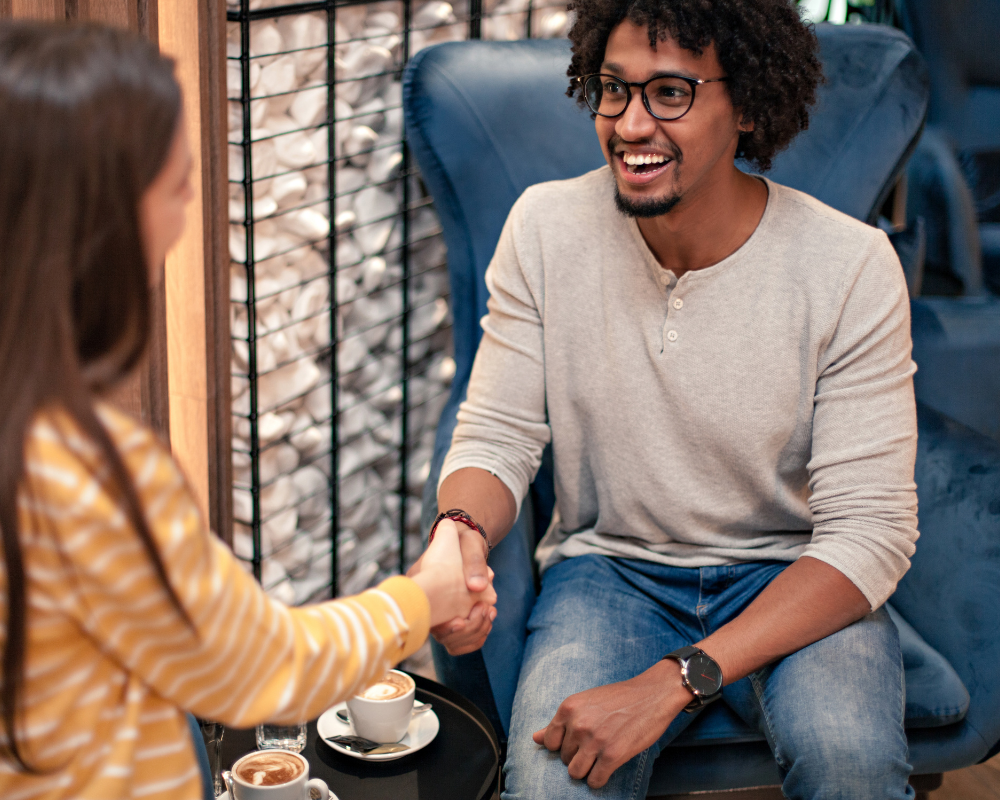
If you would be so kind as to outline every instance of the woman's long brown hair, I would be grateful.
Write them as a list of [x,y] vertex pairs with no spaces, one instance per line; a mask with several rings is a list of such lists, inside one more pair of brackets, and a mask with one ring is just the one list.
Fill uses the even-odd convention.
[[180,119],[181,99],[172,64],[148,43],[126,33],[99,27],[0,22],[0,525],[6,581],[7,619],[0,688],[0,714],[7,742],[5,755],[23,769],[36,771],[17,739],[27,640],[26,580],[19,529],[18,494],[25,491],[25,442],[29,428],[41,408],[58,408],[68,413],[102,455],[106,489],[119,499],[175,607],[184,613],[169,581],[128,472],[106,429],[95,414],[93,397],[125,376],[141,359],[149,334],[149,291],[139,215],[140,199],[165,164]]

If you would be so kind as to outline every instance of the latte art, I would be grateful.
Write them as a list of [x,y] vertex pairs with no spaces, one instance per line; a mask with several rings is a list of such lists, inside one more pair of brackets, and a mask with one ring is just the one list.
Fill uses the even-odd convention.
[[414,688],[412,680],[407,676],[394,672],[389,672],[379,681],[362,692],[358,696],[367,700],[388,700],[404,696]]
[[247,757],[237,764],[234,770],[235,775],[245,783],[255,786],[277,786],[291,782],[298,778],[305,770],[302,761],[293,755],[277,750],[270,750],[257,753]]

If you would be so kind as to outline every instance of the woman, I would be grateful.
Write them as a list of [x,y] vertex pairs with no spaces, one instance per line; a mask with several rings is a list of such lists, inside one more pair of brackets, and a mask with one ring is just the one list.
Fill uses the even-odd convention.
[[244,728],[266,721],[294,723],[312,717],[371,682],[422,644],[430,626],[467,614],[476,598],[465,590],[455,524],[443,525],[413,578],[397,577],[355,597],[292,610],[268,599],[222,544],[206,531],[186,481],[162,444],[143,426],[97,399],[138,364],[149,334],[149,284],[160,279],[163,258],[182,230],[191,159],[180,118],[181,100],[170,62],[141,40],[107,29],[10,23],[0,26],[0,406],[0,527],[3,537],[1,599],[5,607],[0,703],[5,758],[0,759],[0,798],[201,798],[201,783],[183,710]]

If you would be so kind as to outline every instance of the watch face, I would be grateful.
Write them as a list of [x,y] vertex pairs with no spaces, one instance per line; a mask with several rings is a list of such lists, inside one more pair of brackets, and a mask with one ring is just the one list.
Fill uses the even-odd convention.
[[704,697],[715,695],[722,687],[722,676],[721,671],[715,661],[703,654],[694,654],[687,662],[686,677],[691,689],[698,695]]

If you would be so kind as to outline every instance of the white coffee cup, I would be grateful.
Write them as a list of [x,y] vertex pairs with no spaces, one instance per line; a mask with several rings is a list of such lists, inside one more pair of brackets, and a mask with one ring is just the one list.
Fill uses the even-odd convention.
[[402,695],[385,699],[356,695],[347,701],[349,716],[355,733],[359,736],[381,743],[398,743],[406,734],[411,720],[415,693],[415,683],[409,676],[396,670],[391,670],[389,674],[402,679],[408,686],[408,690]]
[[[230,800],[310,800],[310,789],[318,788],[321,798],[328,798],[330,793],[326,783],[320,779],[309,779],[309,762],[298,753],[282,750],[266,750],[249,753],[241,758],[233,765],[229,787],[231,792]],[[301,763],[302,770],[290,780],[279,784],[258,785],[240,774],[257,759],[263,759],[268,757],[293,758]]]

